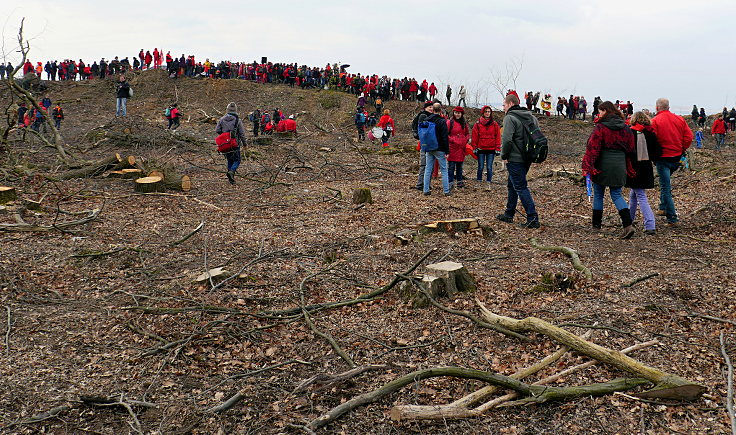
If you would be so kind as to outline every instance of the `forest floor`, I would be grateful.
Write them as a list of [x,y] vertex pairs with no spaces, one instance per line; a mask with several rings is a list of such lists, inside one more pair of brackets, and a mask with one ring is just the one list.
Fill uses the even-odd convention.
[[[736,240],[736,148],[729,146],[717,154],[710,143],[696,152],[695,171],[675,173],[673,195],[683,223],[670,228],[657,216],[657,235],[645,237],[640,228],[631,240],[619,240],[620,220],[607,199],[603,231],[592,231],[585,187],[570,178],[553,175],[556,168],[577,170],[592,123],[542,118],[542,128],[551,140],[549,161],[531,168],[529,183],[539,210],[542,229],[528,230],[494,220],[506,202],[505,171],[496,172],[492,186],[475,181],[475,160],[466,159],[467,186],[444,198],[435,179],[431,197],[414,190],[418,157],[408,125],[416,109],[415,103],[389,102],[398,130],[389,147],[355,140],[352,95],[232,81],[182,79],[175,82],[153,70],[130,78],[136,96],[128,102],[128,119],[114,119],[114,81],[50,84],[51,99],[62,100],[66,115],[61,131],[71,152],[90,161],[118,153],[135,156],[149,167],[172,167],[192,178],[192,191],[136,195],[130,181],[99,176],[61,181],[47,179],[62,170],[51,149],[15,130],[9,152],[1,156],[0,184],[16,187],[20,196],[69,213],[102,208],[98,219],[67,232],[0,232],[0,433],[298,433],[298,428],[335,406],[412,371],[437,366],[460,366],[509,375],[555,351],[559,346],[540,334],[523,343],[433,307],[414,310],[394,289],[369,302],[314,312],[310,316],[316,328],[331,335],[357,365],[385,365],[337,386],[293,394],[296,385],[315,374],[345,372],[350,366],[298,316],[286,321],[261,315],[269,311],[352,298],[386,284],[435,248],[423,265],[449,259],[463,264],[479,282],[477,291],[441,300],[445,305],[478,314],[476,298],[496,313],[518,318],[536,316],[557,324],[594,325],[590,340],[615,350],[655,338],[660,343],[631,355],[644,363],[704,385],[708,392],[696,402],[661,405],[616,395],[521,407],[493,409],[471,420],[391,421],[388,411],[396,404],[446,404],[482,386],[480,381],[439,378],[418,382],[377,402],[359,408],[326,427],[327,433],[596,433],[729,433],[725,406],[726,386],[719,334],[724,331],[732,358],[736,357],[736,275],[733,251]],[[214,126],[204,116],[220,117],[229,101],[238,102],[242,119],[256,107],[299,114],[299,138],[249,146],[234,187],[226,183],[224,161],[212,144]],[[430,233],[398,245],[394,234],[426,222],[472,217],[493,230],[485,236]],[[559,385],[587,384],[625,376],[624,372],[601,364],[561,380]],[[587,282],[562,254],[534,249],[529,239],[574,249],[593,275]],[[79,396],[100,396],[154,403],[156,407],[123,408],[86,406]],[[578,283],[570,289],[544,292],[537,287],[545,273],[566,274]],[[175,100],[184,112],[184,122],[174,135],[164,129],[163,108]],[[194,277],[218,266],[238,276],[222,284],[194,283]],[[69,218],[51,211],[25,212],[25,221],[50,225]],[[359,208],[350,202],[353,188],[370,187],[374,202]],[[529,379],[528,383],[586,359],[574,354]],[[245,397],[225,413],[205,413],[239,391]],[[31,424],[29,418],[66,404],[57,415]],[[0,214],[0,223],[13,223],[12,214]],[[657,190],[651,190],[648,197],[656,209]],[[202,223],[203,227],[184,242],[179,242]],[[656,273],[653,277],[629,286],[635,279]],[[581,335],[589,328],[567,326]],[[474,123],[477,109],[467,115]]]

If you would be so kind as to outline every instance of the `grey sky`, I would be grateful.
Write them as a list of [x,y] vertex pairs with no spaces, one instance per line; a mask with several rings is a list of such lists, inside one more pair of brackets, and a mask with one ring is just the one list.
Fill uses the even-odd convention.
[[729,77],[736,63],[729,49],[730,22],[736,15],[736,1],[716,0],[698,2],[679,0],[623,0],[609,1],[589,0],[457,1],[411,0],[357,2],[326,0],[318,2],[292,0],[225,2],[180,0],[161,2],[134,0],[105,4],[95,1],[71,0],[61,1],[3,0],[0,5],[6,53],[12,50],[20,18],[26,16],[26,35],[31,38],[31,61],[70,58],[89,61],[116,56],[134,56],[141,49],[162,48],[176,55],[193,54],[201,61],[205,58],[250,61],[267,55],[270,60],[322,66],[328,62],[350,63],[352,72],[387,74],[393,77],[426,78],[439,86],[449,82],[456,91],[462,83],[469,89],[469,100],[500,102],[500,97],[488,84],[493,69],[503,68],[509,58],[523,58],[523,69],[517,83],[518,91],[530,90],[594,98],[633,100],[636,107],[651,107],[659,96],[669,97],[674,110],[689,113],[693,104],[705,106],[708,113],[736,105],[736,92]]

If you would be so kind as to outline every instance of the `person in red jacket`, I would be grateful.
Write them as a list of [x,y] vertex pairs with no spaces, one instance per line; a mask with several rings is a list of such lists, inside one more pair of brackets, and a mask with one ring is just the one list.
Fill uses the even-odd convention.
[[379,120],[377,126],[383,129],[384,133],[382,137],[382,143],[384,147],[388,146],[389,138],[395,134],[394,131],[394,122],[390,115],[390,111],[388,109],[384,109],[383,114]]
[[493,172],[493,164],[496,154],[501,148],[501,141],[500,126],[492,117],[492,109],[488,106],[484,106],[481,110],[481,116],[473,127],[472,132],[471,143],[478,158],[477,180],[482,181],[484,166],[486,167],[488,187],[490,191]]
[[464,110],[462,106],[458,106],[453,109],[452,118],[447,120],[449,147],[449,152],[447,157],[448,165],[448,180],[451,187],[455,182],[455,187],[460,188],[464,187],[463,166],[465,155],[466,146],[470,137],[469,130],[464,115]]
[[716,143],[715,149],[719,150],[724,143],[726,131],[726,127],[723,118],[723,114],[718,114],[712,125],[711,134],[715,137]]
[[159,52],[157,48],[154,48],[153,54],[154,64],[154,68],[158,69],[159,68],[161,67],[161,53]]
[[430,98],[430,100],[434,100],[438,90],[434,83],[432,82],[429,87],[428,89]]
[[693,133],[683,118],[670,112],[669,99],[661,98],[656,101],[657,114],[650,122],[662,149],[661,157],[655,162],[660,182],[660,201],[658,214],[666,216],[668,225],[677,225],[679,219],[677,215],[671,191],[671,174],[680,167],[680,160],[692,143]]
[[285,131],[290,132],[297,133],[297,126],[294,115],[290,115],[285,121],[284,119],[285,127]]

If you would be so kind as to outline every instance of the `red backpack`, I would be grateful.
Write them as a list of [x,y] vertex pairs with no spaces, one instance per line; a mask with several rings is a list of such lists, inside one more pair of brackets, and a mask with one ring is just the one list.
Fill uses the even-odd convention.
[[228,132],[225,132],[219,135],[215,139],[215,144],[216,142],[218,152],[222,153],[226,153],[235,150],[238,146],[237,135],[238,137],[238,125],[239,119],[237,115],[234,115],[236,119],[234,129]]

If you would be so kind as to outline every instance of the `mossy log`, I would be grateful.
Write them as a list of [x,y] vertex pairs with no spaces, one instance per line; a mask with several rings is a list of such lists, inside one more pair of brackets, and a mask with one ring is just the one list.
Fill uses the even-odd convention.
[[650,398],[658,398],[693,401],[699,397],[705,392],[706,388],[680,377],[646,365],[618,351],[606,348],[586,340],[568,331],[535,317],[530,317],[520,320],[498,315],[488,310],[481,302],[477,301],[481,309],[484,319],[490,323],[519,333],[528,332],[536,332],[547,336],[552,339],[594,359],[611,365],[634,375],[651,381],[656,386],[651,390],[641,395]]
[[372,204],[373,202],[370,188],[357,188],[353,190],[352,204],[363,204],[365,203]]
[[167,173],[163,181],[164,186],[166,189],[187,192],[191,190],[191,181],[190,177],[186,175],[170,174]]
[[276,138],[283,139],[293,139],[297,136],[297,132],[288,131],[284,131],[286,132],[276,132],[273,134]]
[[0,186],[0,204],[5,204],[9,202],[17,200],[17,193],[15,188],[6,186]]
[[269,136],[258,136],[253,139],[253,143],[257,145],[271,145],[273,142],[273,137]]
[[142,177],[134,180],[134,191],[141,193],[146,193],[161,192],[165,190],[165,187],[163,183],[163,179],[160,177]]
[[120,156],[116,154],[109,157],[89,164],[81,168],[72,170],[59,174],[48,177],[55,180],[68,180],[78,178],[92,177],[99,175],[122,162],[119,161]]

